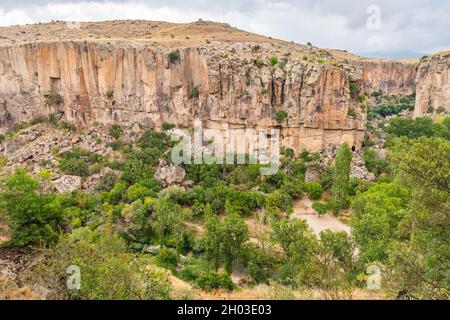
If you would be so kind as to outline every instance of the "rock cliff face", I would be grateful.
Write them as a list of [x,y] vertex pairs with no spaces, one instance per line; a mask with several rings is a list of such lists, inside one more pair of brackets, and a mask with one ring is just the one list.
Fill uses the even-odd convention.
[[422,114],[427,112],[430,107],[437,108],[443,107],[448,112],[450,112],[450,52],[446,51],[435,55],[422,58],[418,67],[417,82],[417,94],[416,101],[415,116],[419,116]]
[[[157,42],[116,39],[112,41],[84,41],[78,40],[44,41],[35,43],[3,44],[0,50],[0,124],[3,131],[16,122],[26,122],[37,116],[60,113],[69,121],[84,127],[115,124],[131,126],[137,123],[144,127],[158,129],[166,122],[190,127],[194,119],[202,119],[206,128],[279,128],[283,139],[282,144],[298,152],[303,148],[318,151],[326,144],[339,144],[345,141],[357,149],[362,145],[366,124],[366,112],[358,100],[358,94],[369,94],[381,90],[387,94],[403,95],[415,92],[416,68],[415,64],[364,59],[348,54],[278,41],[260,40],[256,43],[247,33],[230,41],[220,40],[200,44],[187,41],[166,45]],[[419,79],[430,77],[437,89],[442,82],[437,75],[428,75],[427,70],[421,67]],[[285,120],[277,121],[274,116],[281,111],[288,113]],[[350,92],[351,81],[357,84],[358,92]],[[220,33],[231,32],[226,25]],[[448,97],[448,91],[440,96]]]

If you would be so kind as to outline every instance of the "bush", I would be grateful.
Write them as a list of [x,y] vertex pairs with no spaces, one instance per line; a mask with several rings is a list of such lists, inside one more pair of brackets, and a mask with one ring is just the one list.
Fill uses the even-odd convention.
[[210,291],[219,289],[223,289],[227,290],[231,292],[236,288],[231,278],[228,274],[224,273],[208,272],[210,273],[205,273],[201,275],[196,281],[197,286],[203,290]]
[[56,92],[52,92],[46,96],[46,100],[48,105],[51,106],[58,106],[64,104],[64,100],[62,96],[58,93]]
[[379,105],[375,108],[371,109],[370,110],[368,114],[368,120],[372,120],[379,117],[384,118],[388,117],[389,116],[397,115],[401,113],[406,110],[413,111],[414,109],[414,104],[408,103],[402,103],[398,104],[383,104]]
[[109,172],[100,178],[95,187],[96,190],[99,191],[103,192],[107,192],[111,191],[114,186],[114,185],[118,179],[117,175],[113,172]]
[[63,158],[60,162],[60,168],[65,174],[69,175],[85,177],[89,176],[89,166],[84,160],[80,159],[73,158],[65,159]]
[[348,115],[349,116],[353,117],[354,118],[358,117],[357,116],[356,110],[353,108],[349,108]]
[[123,132],[122,128],[118,125],[112,125],[109,130],[109,135],[115,138],[115,139],[119,139],[122,136]]
[[170,52],[168,56],[171,63],[175,63],[180,60],[180,54],[178,50],[177,50]]
[[169,123],[165,122],[162,124],[162,128],[165,132],[166,131],[176,128],[176,125],[174,124]]
[[108,144],[107,143],[107,147],[109,147],[115,151],[117,151],[121,150],[124,146],[125,145],[122,141],[118,140],[116,140],[112,142]]
[[0,201],[1,207],[0,216],[4,215],[9,226],[12,232],[12,238],[7,245],[13,246],[44,245],[56,242],[60,234],[64,229],[66,224],[64,214],[64,210],[62,202],[62,198],[49,194],[38,194],[39,184],[22,170],[18,170],[7,178],[0,194]]
[[270,62],[272,66],[273,66],[277,65],[279,60],[278,61],[278,57],[274,56],[272,58],[271,56]]
[[153,192],[149,189],[145,187],[140,184],[135,184],[133,185],[132,185],[127,189],[126,194],[127,199],[131,202],[133,202],[137,200],[142,200],[145,198],[149,196],[155,196],[154,192]]
[[283,212],[292,213],[293,209],[293,199],[290,195],[285,192],[281,190],[276,190],[276,191],[266,196],[266,200],[265,207],[268,213],[276,216]]
[[257,58],[255,61],[255,64],[260,70],[263,66],[264,68],[264,63],[262,59],[261,58]]
[[368,148],[365,148],[364,156],[363,158],[366,164],[367,169],[372,173],[376,175],[377,177],[384,173],[389,173],[389,164],[388,160],[380,157],[378,155],[375,151]]
[[111,88],[110,88],[106,90],[105,94],[106,98],[111,100],[112,98],[113,100],[114,94],[114,90]]
[[275,117],[276,121],[279,123],[280,123],[287,119],[288,117],[288,116],[287,112],[282,110],[283,111],[280,111],[276,112]]
[[[158,270],[149,260],[144,257],[127,254],[125,244],[118,236],[109,234],[105,232],[97,232],[86,229],[78,229],[71,235],[66,237],[36,266],[29,272],[28,277],[46,287],[50,286],[61,296],[66,298],[86,300],[170,300],[171,284],[165,272]],[[75,264],[81,271],[81,285],[80,289],[69,290],[66,285],[67,275],[67,267]]]
[[310,199],[315,200],[319,199],[322,195],[323,194],[323,190],[322,186],[318,183],[305,183],[304,186],[304,188]]
[[432,137],[434,134],[434,125],[432,119],[425,117],[419,117],[418,119],[412,120],[401,118],[394,118],[390,120],[389,125],[386,129],[386,132],[393,136],[400,137],[406,137],[412,139],[416,139],[422,136],[427,137]]
[[312,206],[312,207],[315,211],[315,212],[319,214],[319,216],[326,214],[328,210],[328,208],[326,204],[322,202],[314,202]]
[[167,269],[169,269],[173,271],[176,270],[176,267],[179,262],[179,258],[178,254],[175,250],[166,248],[162,248],[159,252],[158,256],[157,257],[157,261],[158,265]]
[[445,113],[446,111],[445,107],[441,106],[440,106],[436,109],[436,113],[439,114]]
[[358,98],[360,90],[360,86],[359,83],[355,82],[350,82],[349,84],[349,88],[351,97],[355,99]]
[[59,126],[61,129],[73,132],[77,131],[76,130],[76,126],[73,124],[66,121],[62,121]]
[[191,87],[191,97],[194,98],[199,98],[200,94],[199,86],[196,86],[192,84]]

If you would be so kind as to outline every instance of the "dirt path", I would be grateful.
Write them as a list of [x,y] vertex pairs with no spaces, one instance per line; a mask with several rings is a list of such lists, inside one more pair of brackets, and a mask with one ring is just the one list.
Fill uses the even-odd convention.
[[350,234],[351,230],[349,226],[343,223],[335,217],[331,215],[327,214],[320,217],[316,214],[312,208],[312,201],[306,197],[295,201],[294,206],[294,212],[292,217],[296,219],[302,219],[306,221],[314,233],[319,236],[321,232],[328,229],[334,232],[341,232],[343,231]]

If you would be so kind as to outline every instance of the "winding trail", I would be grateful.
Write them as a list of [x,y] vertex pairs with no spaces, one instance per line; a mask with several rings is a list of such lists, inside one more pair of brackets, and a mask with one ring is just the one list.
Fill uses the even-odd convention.
[[320,217],[312,208],[312,201],[306,197],[296,200],[294,204],[294,213],[292,214],[292,218],[305,220],[308,224],[313,232],[316,236],[320,236],[321,232],[328,229],[334,232],[341,232],[343,231],[350,235],[351,231],[351,228],[332,215],[327,214]]

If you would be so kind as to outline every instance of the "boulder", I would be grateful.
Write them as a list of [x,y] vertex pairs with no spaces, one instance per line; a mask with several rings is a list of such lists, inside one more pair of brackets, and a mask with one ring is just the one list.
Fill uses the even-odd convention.
[[174,185],[178,185],[182,184],[185,179],[186,175],[185,171],[182,167],[174,165],[168,165],[164,160],[160,160],[158,168],[155,174],[155,179],[159,181],[162,187],[166,188]]
[[82,181],[81,177],[77,176],[73,176],[65,175],[58,179],[58,180],[54,181],[54,185],[58,193],[69,193],[76,190],[81,188]]
[[144,253],[155,255],[155,256],[158,255],[161,249],[161,246],[159,245],[157,246],[151,246],[147,247],[144,251]]
[[309,182],[308,183],[312,182],[316,183],[320,183],[320,172],[319,168],[314,167],[310,167],[306,170],[305,175],[305,182]]

